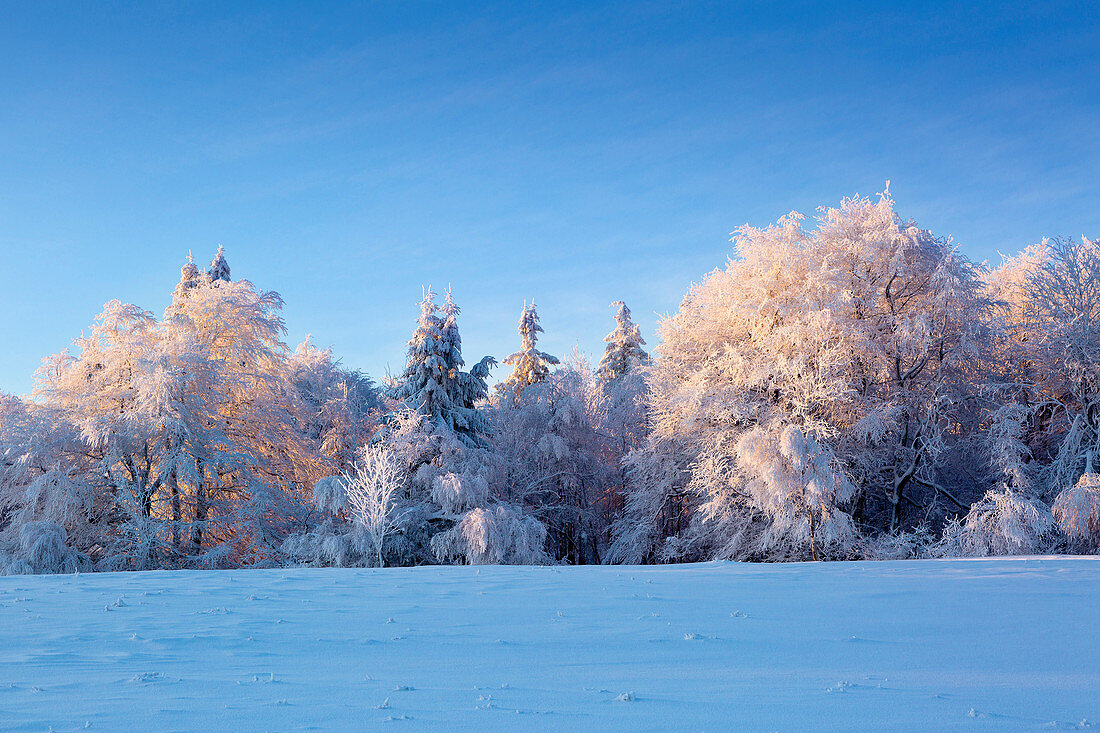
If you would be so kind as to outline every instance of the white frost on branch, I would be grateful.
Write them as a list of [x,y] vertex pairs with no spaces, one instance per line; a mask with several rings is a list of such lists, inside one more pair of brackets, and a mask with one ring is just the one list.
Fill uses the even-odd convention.
[[1100,474],[1086,473],[1072,486],[1059,493],[1053,504],[1053,515],[1062,531],[1071,539],[1083,541],[1092,545],[1089,549],[1095,551],[1100,543]]
[[479,508],[469,512],[451,529],[435,536],[432,541],[432,547],[440,561],[450,561],[459,560],[471,565],[490,564],[544,564],[549,561],[543,549],[546,539],[546,531],[544,525],[532,517],[526,516],[519,508],[499,504],[490,508]]
[[348,509],[358,525],[362,527],[374,548],[379,568],[383,566],[383,547],[386,536],[395,530],[400,517],[395,513],[396,498],[404,483],[404,476],[397,458],[385,446],[373,445],[362,448],[352,472],[343,474]]
[[1039,500],[1006,488],[1002,491],[989,491],[982,500],[974,504],[962,521],[950,521],[936,550],[937,554],[950,557],[1016,555],[1038,554],[1047,551],[1056,538],[1056,525],[1050,509]]

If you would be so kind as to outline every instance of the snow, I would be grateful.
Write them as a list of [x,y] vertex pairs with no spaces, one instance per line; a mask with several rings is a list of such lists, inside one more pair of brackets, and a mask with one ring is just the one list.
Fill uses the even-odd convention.
[[1100,557],[1033,557],[950,560],[755,565],[734,563],[635,567],[454,567],[184,571],[0,577],[0,730],[386,730],[619,730],[995,730],[1072,729],[1100,719],[1100,637],[1095,629],[1100,596]]

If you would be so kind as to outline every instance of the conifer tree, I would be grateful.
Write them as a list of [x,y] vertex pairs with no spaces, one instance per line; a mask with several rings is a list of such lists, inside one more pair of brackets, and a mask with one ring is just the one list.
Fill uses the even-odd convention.
[[214,283],[220,281],[230,282],[230,268],[224,254],[224,247],[219,245],[218,250],[207,272],[207,278],[210,283]]
[[540,325],[535,303],[525,305],[518,324],[518,330],[521,336],[521,350],[505,358],[504,363],[513,367],[513,371],[503,383],[502,388],[506,390],[511,389],[516,397],[526,387],[546,380],[550,372],[550,366],[559,364],[559,359],[537,349],[537,333],[545,331]]
[[408,344],[405,370],[390,391],[391,398],[401,401],[434,421],[440,418],[446,408],[447,395],[441,383],[445,374],[445,361],[440,354],[442,343],[442,321],[438,315],[439,308],[435,301],[435,292],[429,287],[426,291],[420,305],[421,312],[413,335]]
[[606,348],[597,370],[597,375],[601,384],[606,384],[630,371],[634,367],[649,362],[649,355],[640,347],[646,343],[641,337],[638,327],[632,320],[630,310],[623,301],[615,301],[610,305],[619,307],[615,316],[617,328],[605,337]]
[[186,262],[181,269],[181,273],[180,280],[173,293],[173,302],[175,303],[186,296],[196,287],[200,284],[200,279],[198,270],[194,263],[192,256],[189,254]]
[[485,430],[484,418],[477,411],[476,404],[489,393],[486,382],[490,367],[497,363],[492,357],[485,357],[467,373],[462,371],[461,339],[458,331],[457,316],[460,310],[448,291],[441,318],[439,306],[435,302],[435,294],[429,286],[421,303],[421,314],[414,334],[408,343],[407,362],[404,372],[390,391],[390,396],[420,413],[434,430],[453,433],[465,444],[474,445]]

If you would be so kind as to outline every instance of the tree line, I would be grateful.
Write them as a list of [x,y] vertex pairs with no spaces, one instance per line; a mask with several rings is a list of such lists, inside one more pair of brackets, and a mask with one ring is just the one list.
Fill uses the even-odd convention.
[[[737,229],[729,261],[690,287],[677,312],[662,320],[652,356],[624,302],[614,302],[614,323],[598,365],[578,351],[560,358],[537,348],[542,328],[534,302],[521,310],[518,351],[501,360],[464,361],[455,300],[426,290],[401,373],[378,384],[309,341],[288,348],[280,296],[233,277],[221,247],[206,271],[187,261],[163,316],[112,300],[73,346],[44,361],[31,399],[0,394],[0,572],[301,565],[408,565],[434,563],[645,563],[725,559],[765,561],[1097,552],[1100,539],[1100,240],[1046,239],[993,267],[967,260],[949,241],[900,218],[888,193],[824,208],[811,224],[794,211],[769,227]],[[493,369],[507,373],[491,386]]]

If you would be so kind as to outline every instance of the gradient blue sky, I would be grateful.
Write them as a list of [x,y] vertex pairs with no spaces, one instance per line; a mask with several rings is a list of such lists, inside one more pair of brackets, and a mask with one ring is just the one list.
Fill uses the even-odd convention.
[[291,346],[307,333],[374,377],[400,368],[423,284],[455,289],[467,361],[515,350],[515,324],[525,298],[538,300],[548,352],[567,353],[576,342],[597,359],[612,323],[611,299],[626,299],[652,346],[657,315],[674,310],[689,282],[724,262],[732,228],[882,190],[888,178],[900,213],[957,242],[974,260],[995,259],[1045,235],[1100,235],[1100,8],[1096,2],[811,4],[803,3],[375,3],[352,5],[261,3],[96,4],[0,2],[0,389],[25,394],[42,357],[65,347],[112,297],[162,312],[189,249],[203,265],[222,242],[234,274],[284,295]]

